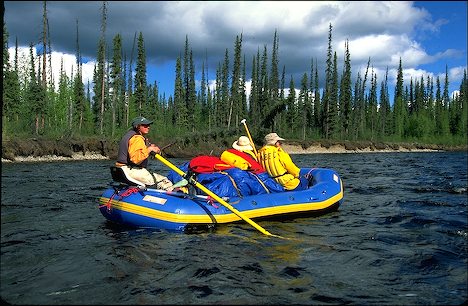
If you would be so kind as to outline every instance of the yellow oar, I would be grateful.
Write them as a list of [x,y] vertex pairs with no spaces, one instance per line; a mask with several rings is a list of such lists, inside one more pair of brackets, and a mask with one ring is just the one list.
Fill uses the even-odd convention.
[[264,234],[269,236],[273,236],[283,238],[283,237],[277,235],[273,235],[251,220],[221,198],[207,188],[205,187],[193,178],[188,178],[185,172],[184,172],[163,157],[159,154],[156,154],[155,157],[164,164],[189,181],[189,183],[193,184],[201,190],[210,196],[245,221]]
[[250,133],[246,123],[246,119],[242,119],[241,122],[242,123],[243,123],[245,128],[250,141],[254,151],[255,155],[256,157],[257,155],[257,153],[254,142],[253,141]]

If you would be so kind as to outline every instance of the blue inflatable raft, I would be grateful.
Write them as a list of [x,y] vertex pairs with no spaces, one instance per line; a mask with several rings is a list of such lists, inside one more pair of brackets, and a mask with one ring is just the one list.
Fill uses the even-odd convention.
[[[135,228],[153,228],[174,231],[188,231],[208,228],[212,228],[216,225],[242,221],[238,215],[208,195],[159,190],[133,184],[113,172],[113,181],[99,198],[99,209],[103,216],[109,221],[125,226]],[[227,203],[247,217],[254,220],[267,219],[281,219],[324,214],[338,209],[341,204],[344,194],[342,181],[338,173],[331,169],[319,168],[300,170],[308,172],[312,177],[313,184],[307,190],[299,191],[289,191],[252,195],[241,197],[220,197],[220,201]]]

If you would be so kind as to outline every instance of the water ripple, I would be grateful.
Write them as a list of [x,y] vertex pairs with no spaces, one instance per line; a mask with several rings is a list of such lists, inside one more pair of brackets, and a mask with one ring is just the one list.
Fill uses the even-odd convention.
[[[467,301],[468,236],[467,171],[467,153],[449,153],[314,154],[292,156],[298,165],[305,167],[312,165],[334,169],[342,175],[345,193],[343,204],[337,212],[318,217],[279,221],[260,221],[260,225],[271,232],[292,239],[274,239],[266,237],[244,222],[211,228],[198,228],[189,234],[154,230],[122,228],[105,220],[97,209],[97,198],[110,180],[108,171],[111,161],[64,162],[2,165],[1,290],[3,299],[10,304],[162,304],[175,305],[198,304],[286,304],[431,305],[460,305]],[[164,165],[153,163],[155,169],[162,172],[167,171]],[[174,159],[176,165],[186,161]]]

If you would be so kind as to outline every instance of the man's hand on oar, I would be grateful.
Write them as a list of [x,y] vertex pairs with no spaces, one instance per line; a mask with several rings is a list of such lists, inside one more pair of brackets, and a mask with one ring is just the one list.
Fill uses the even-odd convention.
[[[164,150],[175,144],[178,141],[173,141],[175,142],[170,143],[159,149],[159,153],[151,152],[152,157],[155,158],[154,155],[157,154],[161,154],[161,156],[164,152]],[[152,143],[151,145],[153,145]]]

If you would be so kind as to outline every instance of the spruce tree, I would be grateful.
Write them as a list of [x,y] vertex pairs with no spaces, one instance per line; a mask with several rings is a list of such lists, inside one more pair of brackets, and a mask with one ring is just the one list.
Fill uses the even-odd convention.
[[298,102],[298,110],[300,115],[299,118],[300,126],[297,127],[300,128],[301,134],[301,139],[305,141],[307,133],[307,128],[309,125],[309,121],[308,121],[311,110],[309,98],[308,82],[308,78],[306,73],[304,73],[301,82],[301,88],[299,93]]
[[287,130],[287,124],[285,121],[286,116],[285,112],[287,111],[287,103],[285,95],[285,78],[286,70],[285,66],[283,66],[280,83],[279,98],[278,96],[279,101],[283,106],[284,104],[284,112],[277,115],[277,125],[275,126],[275,130],[278,130],[281,134],[282,132]]
[[[9,35],[5,24],[4,22],[3,33],[3,65],[2,70],[3,74],[2,76],[3,80],[2,85],[2,134],[6,135],[9,131],[10,126],[15,131],[19,116],[19,111],[21,103],[20,96],[20,91],[21,91],[18,74],[17,56],[15,56],[14,63],[14,67],[11,67],[8,46],[8,39]],[[16,50],[18,49],[16,45]]]
[[[28,85],[27,100],[29,102],[29,106],[26,111],[27,111],[26,116],[34,121],[34,134],[38,135],[40,132],[40,120],[43,113],[45,100],[45,91],[41,84],[40,79],[37,79],[36,76],[33,51],[34,48],[32,42],[30,45],[30,76]],[[41,75],[40,72],[40,65],[39,67],[37,75]]]
[[82,130],[86,130],[86,124],[87,114],[89,110],[89,107],[85,96],[84,87],[82,80],[82,75],[81,68],[82,67],[78,66],[76,76],[75,74],[73,89],[73,98],[74,102],[73,104],[75,108],[74,113],[75,117],[73,121],[79,134],[81,134]]
[[458,135],[460,135],[464,141],[465,145],[466,143],[468,131],[467,131],[468,101],[468,91],[467,72],[465,68],[464,72],[464,75],[460,85],[459,92],[460,92],[457,98],[459,101],[459,110],[461,114],[460,119],[459,125]]
[[182,69],[181,60],[179,56],[176,61],[176,63],[174,93],[173,103],[175,112],[175,122],[173,122],[177,132],[181,133],[186,131],[187,121],[187,109],[186,104],[184,100],[184,93],[182,77]]
[[393,110],[394,120],[393,119],[394,125],[394,133],[398,140],[402,139],[405,127],[405,123],[407,115],[407,105],[404,99],[403,84],[403,77],[402,62],[400,57],[400,60],[397,75],[397,81],[395,89],[394,102]]
[[107,17],[107,10],[106,6],[107,2],[103,1],[102,9],[101,30],[101,36],[98,49],[98,70],[97,74],[98,78],[96,81],[100,83],[99,91],[94,92],[100,96],[99,125],[99,130],[101,135],[103,134],[104,122],[104,114],[106,107],[106,89],[107,91],[106,82],[107,84],[106,75],[106,43],[105,36]]
[[79,44],[79,24],[77,19],[76,22],[76,61],[77,69],[75,77],[73,80],[73,104],[75,109],[73,110],[74,118],[72,118],[73,126],[76,126],[78,134],[81,134],[87,119],[86,113],[89,111],[89,106],[86,100],[82,78],[82,66],[80,49]]
[[351,118],[351,103],[352,99],[351,76],[351,66],[349,48],[349,43],[347,40],[345,43],[345,54],[343,72],[340,85],[340,93],[339,97],[340,111],[340,119],[342,123],[342,139],[348,139],[349,135],[349,129]]
[[426,110],[427,115],[431,124],[430,127],[429,133],[433,135],[434,129],[434,94],[433,77],[429,76],[427,76],[426,87],[426,94],[427,98],[425,101],[424,107]]
[[269,96],[270,104],[273,105],[277,104],[279,96],[279,86],[278,57],[278,48],[279,39],[277,34],[277,30],[275,30],[273,42],[271,61],[271,67],[269,77]]
[[389,129],[391,126],[391,112],[389,100],[388,87],[388,67],[387,67],[384,81],[381,82],[380,96],[379,100],[378,119],[378,135],[382,138],[386,136],[391,132]]
[[214,103],[213,94],[210,88],[207,79],[207,110],[209,114],[208,121],[208,128],[210,132],[214,126],[214,120],[213,116],[215,107],[214,108]]
[[296,100],[296,94],[294,80],[292,75],[290,76],[289,89],[289,93],[287,99],[286,124],[287,123],[286,127],[287,127],[288,134],[293,135],[294,131],[295,131],[297,126],[298,126],[298,112]]
[[333,70],[332,74],[331,85],[329,93],[330,94],[329,99],[330,106],[329,109],[329,128],[330,138],[335,139],[339,136],[340,131],[339,112],[340,108],[338,96],[338,87],[339,79],[338,81],[337,60],[337,55],[334,51],[333,66]]
[[333,68],[333,64],[332,41],[332,26],[330,23],[329,25],[328,44],[326,65],[325,80],[325,84],[324,95],[322,100],[323,106],[322,111],[323,125],[322,130],[323,128],[323,136],[326,140],[330,138],[330,103],[332,86]]
[[183,99],[186,106],[187,112],[187,124],[186,129],[192,132],[195,130],[196,100],[195,79],[194,81],[195,75],[192,54],[189,43],[188,36],[186,35],[184,52],[183,69],[183,73],[182,77],[183,81]]
[[214,126],[215,128],[219,128],[223,126],[223,114],[222,95],[223,97],[222,90],[222,83],[223,83],[221,74],[222,68],[222,64],[218,62],[218,66],[216,70],[216,75],[215,88],[213,97],[214,117]]
[[201,111],[200,106],[197,102],[197,98],[195,82],[195,68],[193,60],[193,55],[192,50],[190,50],[189,57],[189,85],[187,94],[188,100],[188,108],[190,116],[189,125],[189,130],[195,133],[197,124],[200,120],[200,113]]
[[137,43],[137,32],[135,32],[132,47],[128,71],[128,77],[126,97],[125,103],[126,107],[126,121],[125,125],[128,126],[130,122],[130,118],[131,118],[135,117],[136,111],[134,100],[134,96],[133,75],[133,63],[136,41]]
[[259,57],[259,50],[257,50],[257,56],[254,55],[252,59],[252,66],[251,83],[251,87],[249,99],[249,109],[248,116],[249,122],[252,122],[251,127],[252,125],[255,129],[258,125],[255,120],[252,120],[256,117],[255,116],[259,114],[258,93],[258,74],[256,56],[258,57]]
[[370,140],[375,140],[377,127],[377,74],[373,72],[373,68],[372,67],[371,78],[371,84],[369,96],[368,101],[367,115],[366,119],[367,125],[367,130],[370,135]]
[[122,68],[122,38],[120,34],[116,34],[113,39],[113,50],[112,61],[110,65],[110,87],[113,89],[110,91],[111,111],[111,135],[112,137],[116,134],[116,129],[127,127],[124,123],[125,108],[124,103],[124,97],[122,93],[124,86],[124,78]]
[[359,92],[357,96],[358,97],[357,102],[357,136],[360,138],[365,138],[366,122],[366,85],[370,63],[370,59],[369,57],[364,77],[362,83],[359,87]]
[[221,82],[221,95],[222,96],[218,97],[217,106],[219,109],[219,111],[221,123],[220,127],[224,128],[227,126],[229,113],[229,56],[228,49],[226,49],[225,54],[224,61],[220,72]]
[[137,46],[137,59],[135,76],[134,83],[135,86],[134,101],[136,109],[136,116],[146,116],[145,112],[148,110],[146,109],[147,103],[147,86],[146,63],[146,54],[144,42],[143,34],[141,31],[139,34]]
[[239,38],[237,35],[234,47],[234,59],[232,71],[232,75],[230,93],[228,118],[227,125],[228,130],[231,125],[231,121],[233,121],[236,126],[243,118],[238,117],[243,116],[242,109],[242,101],[243,91],[241,87],[242,85],[242,79],[241,75],[242,69],[241,65],[242,51],[242,33]]
[[314,88],[314,95],[313,93],[314,99],[314,122],[313,124],[315,129],[317,130],[320,135],[322,131],[322,121],[323,123],[322,114],[322,105],[320,92],[319,87],[319,81],[318,70],[317,59],[316,59],[315,63],[315,67]]
[[[261,66],[259,78],[259,89],[258,87],[259,93],[259,118],[264,120],[267,114],[269,107],[270,107],[268,99],[269,91],[268,85],[269,81],[267,67],[267,62],[268,58],[266,45],[264,45],[264,49],[261,61]],[[270,124],[270,122],[267,123]]]
[[205,74],[205,63],[203,60],[202,65],[201,72],[202,72],[200,85],[199,102],[201,106],[201,114],[200,123],[199,121],[200,126],[208,126],[209,128],[209,121],[210,123],[209,116],[211,115],[208,108],[207,101],[207,90],[209,90],[207,82],[207,78]]
[[66,74],[63,67],[63,57],[61,61],[60,71],[59,84],[57,101],[55,114],[56,118],[55,120],[56,124],[57,130],[67,130],[69,126],[68,115],[70,113],[69,108],[72,103],[72,94],[69,77]]

